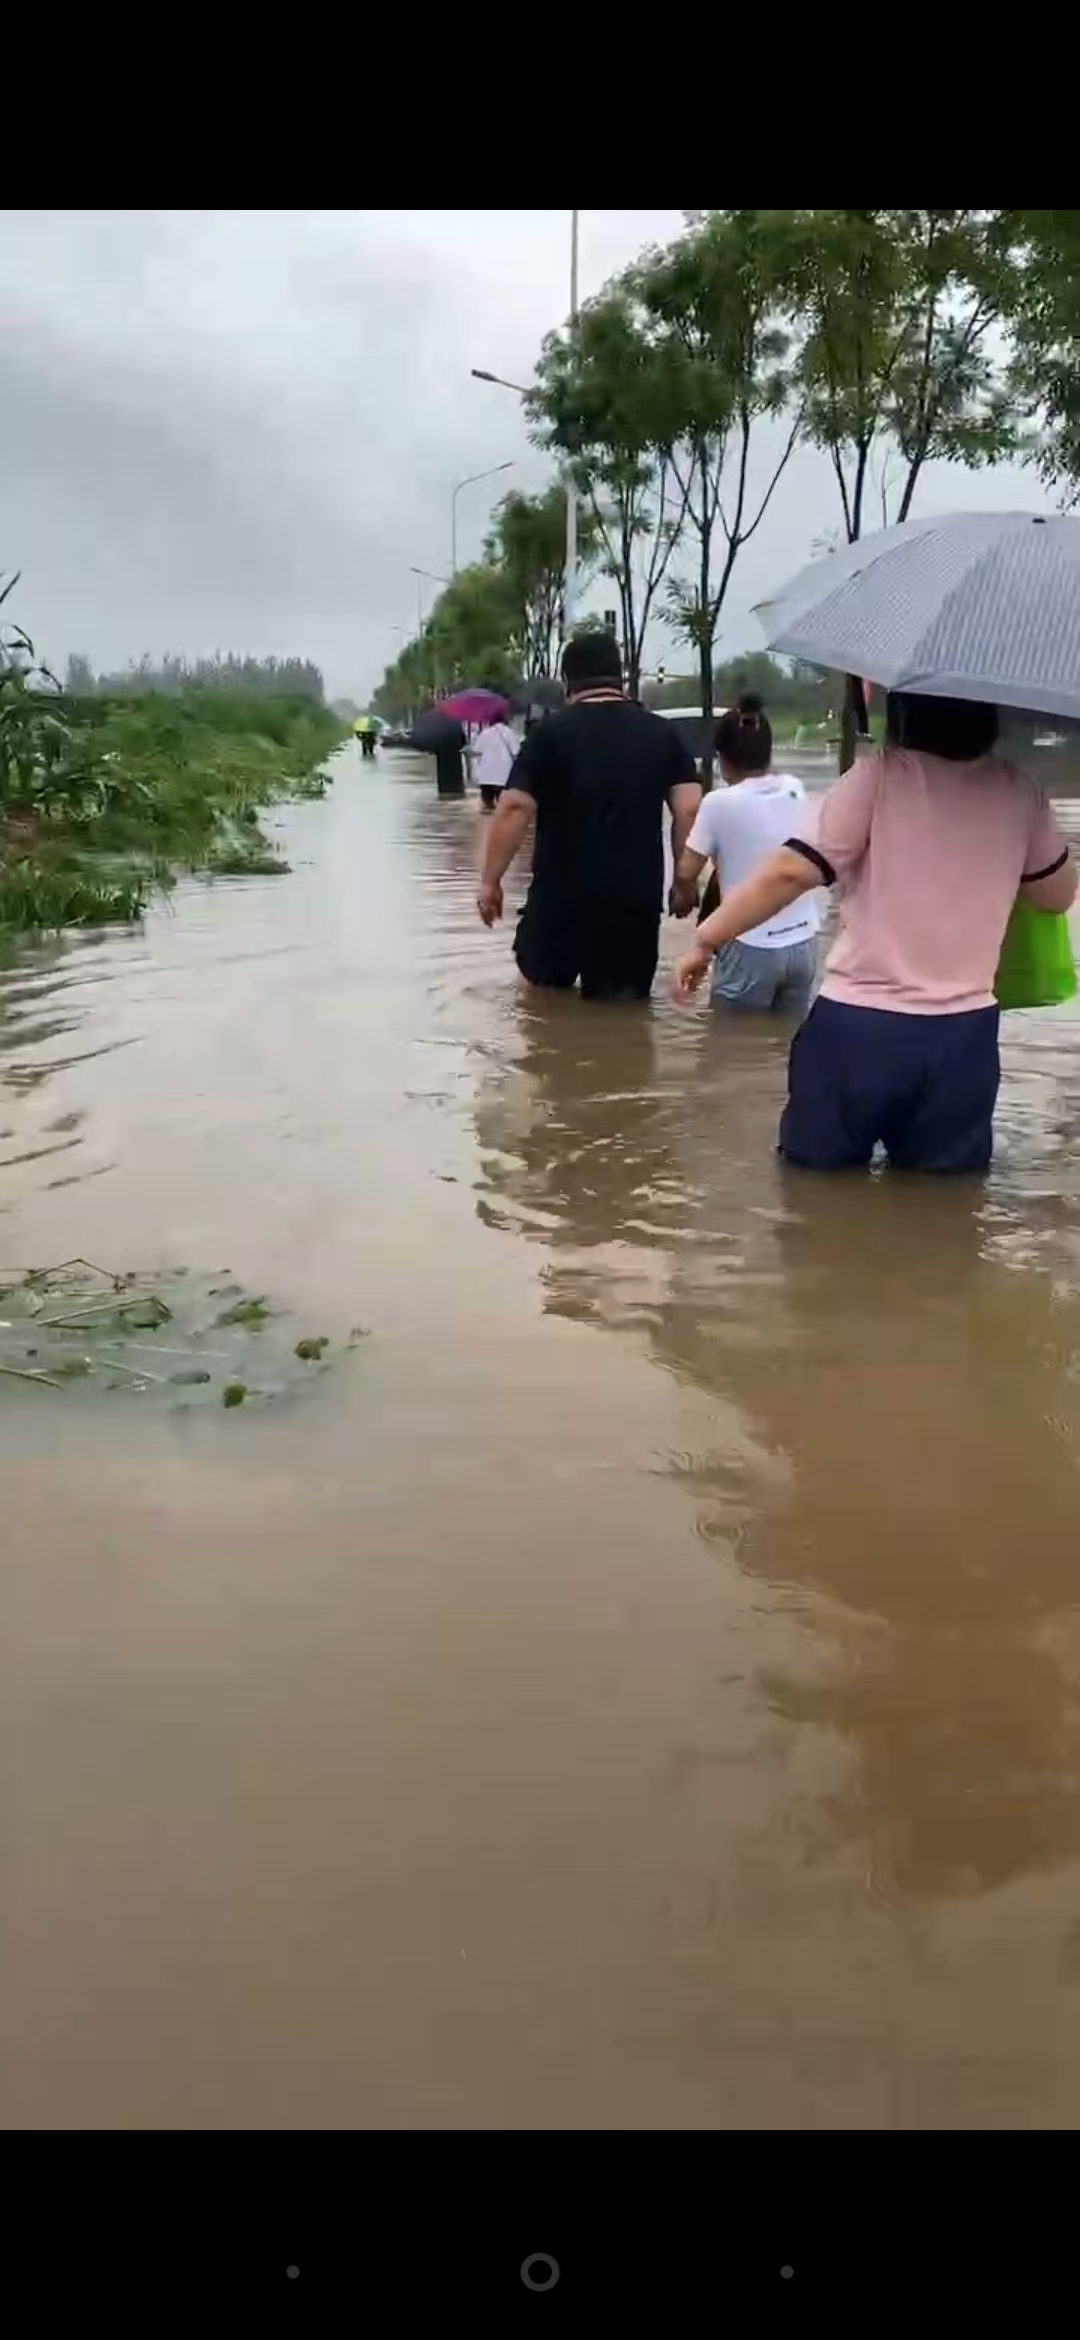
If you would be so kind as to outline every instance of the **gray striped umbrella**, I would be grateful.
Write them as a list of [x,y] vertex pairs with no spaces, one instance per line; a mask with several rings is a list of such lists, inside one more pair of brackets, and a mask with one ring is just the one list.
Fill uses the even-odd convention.
[[906,522],[810,564],[781,593],[756,607],[770,648],[838,672],[864,676],[887,689],[989,702],[994,705],[1069,718],[1080,718],[1080,520],[1061,515],[975,511]]

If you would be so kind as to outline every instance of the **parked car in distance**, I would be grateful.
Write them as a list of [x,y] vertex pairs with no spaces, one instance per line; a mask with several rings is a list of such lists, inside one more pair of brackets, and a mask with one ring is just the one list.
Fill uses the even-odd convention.
[[703,717],[699,708],[690,707],[659,708],[654,711],[675,726],[680,737],[697,762],[712,756],[716,723],[725,712],[725,708],[717,708],[711,719]]

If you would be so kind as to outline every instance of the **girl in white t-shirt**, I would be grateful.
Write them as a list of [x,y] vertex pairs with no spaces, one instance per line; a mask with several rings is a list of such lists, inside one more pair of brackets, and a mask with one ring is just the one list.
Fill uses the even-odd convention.
[[[720,896],[755,869],[764,856],[807,830],[809,807],[802,784],[795,776],[771,771],[772,733],[758,697],[747,694],[719,720],[715,742],[724,784],[703,799],[675,873],[672,907],[685,916],[696,906],[698,881],[707,861],[713,861]],[[714,1002],[741,1012],[784,1012],[801,1018],[807,1012],[815,974],[820,917],[815,897],[807,895],[716,954],[711,992]]]

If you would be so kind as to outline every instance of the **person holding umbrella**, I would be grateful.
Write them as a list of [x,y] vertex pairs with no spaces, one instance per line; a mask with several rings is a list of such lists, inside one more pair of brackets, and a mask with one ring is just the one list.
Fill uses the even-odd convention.
[[726,895],[675,968],[675,997],[689,999],[708,972],[715,951],[778,915],[821,883],[839,890],[841,931],[829,955],[819,995],[793,1041],[778,1150],[791,1163],[822,1170],[867,1165],[879,1140],[895,1167],[954,1173],[985,1171],[991,1159],[993,1116],[1000,1076],[995,976],[1005,930],[1017,895],[1039,910],[1064,912],[1076,896],[1077,871],[1051,808],[1033,780],[993,754],[999,726],[998,709],[977,701],[891,691],[887,700],[885,752],[864,752],[823,798],[814,843],[793,834]]
[[825,1169],[867,1163],[878,1140],[896,1166],[945,1171],[983,1171],[992,1157],[992,1120],[999,1079],[997,992],[1008,998],[1006,933],[1026,928],[1036,957],[1041,912],[1063,914],[1076,898],[1077,872],[1050,806],[1032,779],[995,754],[1000,709],[1080,718],[1080,521],[1064,515],[976,511],[909,520],[812,563],[760,611],[770,648],[853,677],[868,676],[888,691],[884,754],[863,753],[824,798],[815,842],[792,835],[722,901],[676,969],[676,996],[687,998],[702,980],[713,951],[823,881],[838,888],[841,924],[817,1001],[793,1042],[779,1150],[792,1162]]
[[432,755],[435,761],[437,792],[440,799],[463,798],[466,792],[463,753],[465,746],[465,734],[461,721],[445,713],[441,706],[424,713],[417,719],[409,736],[408,744],[419,752]]
[[[463,796],[465,792],[465,770],[463,758],[471,764],[473,751],[466,747],[465,726],[480,728],[496,723],[506,714],[508,702],[502,695],[484,686],[466,686],[438,703],[425,722],[441,724],[444,728],[441,747],[435,747],[437,786],[439,796]],[[448,726],[457,734],[456,761]]]

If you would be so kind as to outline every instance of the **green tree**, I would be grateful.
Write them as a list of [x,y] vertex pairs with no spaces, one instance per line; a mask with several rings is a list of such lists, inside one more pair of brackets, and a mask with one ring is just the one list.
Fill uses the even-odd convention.
[[[1001,213],[980,211],[816,210],[777,215],[777,240],[786,246],[789,308],[802,320],[803,338],[799,363],[808,435],[827,452],[837,481],[846,540],[854,543],[864,531],[874,449],[896,466],[894,519],[907,520],[924,464],[934,459],[974,464],[995,461],[1015,449],[1019,424],[995,327],[1009,324],[1018,293],[1017,250]],[[848,678],[841,752],[842,769],[854,752],[858,679]],[[885,485],[882,520],[890,519]]]
[[399,656],[388,668],[372,699],[372,709],[391,723],[410,723],[433,696],[430,646],[425,641],[415,640],[406,644]]
[[686,495],[674,472],[670,369],[645,332],[639,306],[628,284],[620,281],[583,307],[573,324],[549,336],[543,346],[530,410],[538,442],[567,462],[593,524],[600,572],[614,583],[619,604],[628,686],[632,697],[638,696],[645,638],[656,597],[665,579],[685,513]]
[[441,693],[466,683],[478,683],[509,694],[521,679],[522,666],[515,633],[517,614],[511,582],[502,568],[485,560],[461,569],[438,596],[418,637],[409,642],[387,670],[372,700],[373,710],[394,723],[412,719]]
[[[793,393],[792,332],[785,316],[787,242],[771,212],[744,210],[700,215],[686,234],[630,271],[626,280],[657,362],[667,409],[665,435],[671,446],[671,465],[682,500],[684,533],[694,543],[694,574],[670,579],[668,600],[676,631],[697,649],[701,712],[712,716],[714,645],[738,553],[759,527],[802,428],[803,396]],[[763,441],[758,425],[776,425],[763,468],[750,460]]]
[[441,688],[474,683],[509,692],[521,678],[521,661],[514,644],[516,612],[512,587],[505,570],[485,560],[459,570],[434,603],[425,630],[433,661],[433,677]]
[[1004,233],[1016,241],[1018,285],[1008,383],[1030,427],[1021,452],[1036,464],[1046,485],[1059,490],[1066,507],[1080,501],[1080,211],[1025,210],[1004,213]]
[[[486,560],[504,578],[512,611],[511,648],[523,677],[550,677],[555,671],[564,625],[566,490],[556,482],[540,496],[510,492],[496,510],[494,526],[484,546]],[[578,515],[578,577],[584,577],[596,559],[596,523],[588,508]]]

